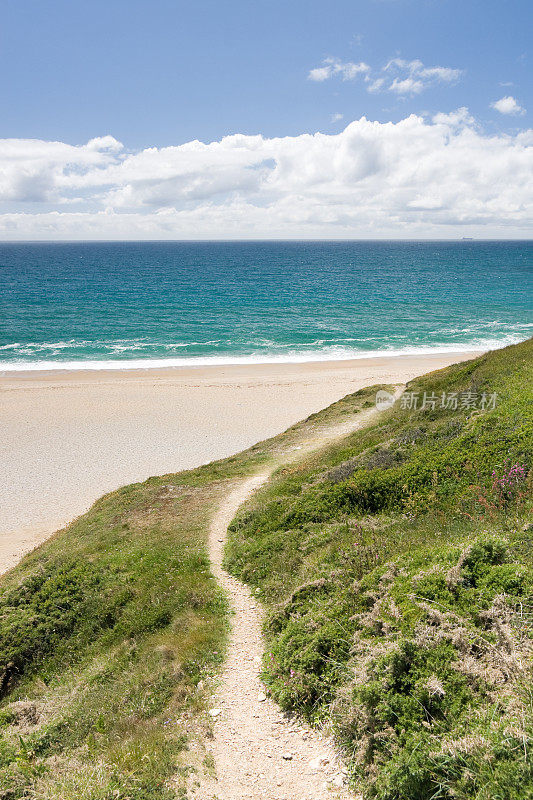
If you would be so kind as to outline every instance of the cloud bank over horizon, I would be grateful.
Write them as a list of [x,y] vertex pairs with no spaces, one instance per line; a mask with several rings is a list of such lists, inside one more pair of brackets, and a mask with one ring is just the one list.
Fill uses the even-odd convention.
[[398,122],[380,123],[361,117],[336,134],[315,133],[277,138],[237,134],[208,143],[192,141],[177,146],[153,147],[132,153],[110,135],[95,138],[83,145],[28,139],[0,139],[0,236],[1,240],[50,239],[297,238],[445,238],[466,235],[493,237],[530,237],[533,214],[533,130],[488,136],[464,107],[454,112],[427,117],[411,115]]

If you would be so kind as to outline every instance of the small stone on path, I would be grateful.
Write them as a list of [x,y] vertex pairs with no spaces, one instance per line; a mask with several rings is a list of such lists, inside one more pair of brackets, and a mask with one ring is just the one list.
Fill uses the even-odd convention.
[[314,770],[320,769],[326,766],[331,762],[328,756],[322,755],[324,756],[319,756],[313,759],[309,762],[309,766]]

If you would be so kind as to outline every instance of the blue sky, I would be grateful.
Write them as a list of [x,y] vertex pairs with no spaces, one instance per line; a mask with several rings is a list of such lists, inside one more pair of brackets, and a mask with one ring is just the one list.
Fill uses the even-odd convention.
[[[528,124],[529,116],[502,115],[489,104],[511,94],[524,109],[533,110],[531,91],[531,2],[524,0],[362,0],[319,2],[315,0],[187,2],[167,0],[83,0],[4,0],[1,31],[1,136],[55,139],[75,144],[108,132],[131,148],[177,144],[197,138],[207,142],[235,132],[273,137],[339,130],[344,122],[364,115],[380,121],[397,120],[412,112],[445,112],[464,105],[491,131],[513,130]],[[370,94],[362,81],[333,79],[319,83],[307,79],[308,73],[328,57],[351,63],[364,62],[377,72],[394,57],[461,70],[461,77],[452,84],[436,84],[414,96],[397,96],[387,92]],[[331,121],[335,114],[343,114],[343,120]]]
[[0,106],[0,239],[389,238],[530,238],[533,230],[533,108],[530,43],[532,15],[531,0],[249,0],[180,2],[165,0],[3,0],[0,33]]

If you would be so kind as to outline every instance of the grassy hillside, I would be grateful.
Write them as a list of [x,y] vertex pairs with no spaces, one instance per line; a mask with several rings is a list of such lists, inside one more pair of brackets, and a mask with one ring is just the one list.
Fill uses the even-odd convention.
[[[300,462],[282,467],[234,521],[227,556],[227,568],[259,590],[270,611],[266,627],[268,651],[263,675],[274,696],[283,707],[331,725],[347,752],[353,780],[366,797],[382,800],[452,800],[522,800],[533,797],[531,663],[533,608],[532,491],[533,419],[533,344],[532,340],[414,380],[407,390],[418,393],[419,409],[403,408],[398,402],[378,423]],[[426,408],[419,408],[426,393]]]
[[183,795],[196,770],[210,769],[204,742],[209,736],[209,681],[223,657],[229,610],[209,571],[205,540],[213,510],[237,481],[268,465],[285,464],[235,523],[228,552],[228,566],[259,589],[268,608],[266,680],[281,705],[332,725],[349,756],[353,777],[368,797],[417,800],[433,798],[532,798],[529,768],[531,713],[529,667],[533,602],[531,595],[531,497],[531,400],[533,345],[529,342],[417,380],[409,389],[438,395],[452,392],[499,393],[496,409],[482,412],[470,409],[403,410],[398,405],[372,426],[304,459],[297,448],[373,404],[375,388],[356,393],[280,435],[241,454],[191,471],[156,478],[112,492],[0,580],[0,800],[164,800]]
[[31,554],[0,580],[0,800],[166,800],[183,795],[196,770],[209,769],[208,755],[203,743],[210,734],[208,678],[217,668],[223,656],[228,617],[226,603],[210,573],[205,547],[212,512],[236,481],[280,459],[322,428],[354,416],[363,405],[369,405],[372,391],[362,391],[297,425],[287,432],[234,457],[187,472],[156,478],[118,490],[102,498],[84,515]]
[[177,766],[186,742],[179,716],[196,713],[203,699],[194,689],[204,673],[220,659],[226,627],[226,603],[211,576],[202,538],[212,493],[200,491],[190,482],[166,480],[128,487],[102,499],[87,514],[27,559],[3,581],[0,597],[0,679],[3,701],[0,711],[0,797],[63,800],[93,798],[170,798],[176,795],[163,781],[179,771]]

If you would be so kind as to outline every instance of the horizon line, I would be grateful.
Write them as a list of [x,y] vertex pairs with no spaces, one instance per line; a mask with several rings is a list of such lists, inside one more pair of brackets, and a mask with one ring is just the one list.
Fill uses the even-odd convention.
[[472,243],[501,242],[522,242],[526,243],[533,242],[533,236],[524,238],[501,238],[497,237],[479,238],[475,237],[421,238],[325,238],[231,238],[212,238],[190,239],[186,238],[174,239],[18,239],[0,240],[0,245],[7,244],[103,244],[126,243],[136,244],[151,243],[258,243],[296,243],[300,242],[313,243],[343,243],[376,242],[449,242]]

